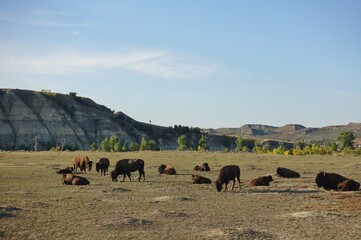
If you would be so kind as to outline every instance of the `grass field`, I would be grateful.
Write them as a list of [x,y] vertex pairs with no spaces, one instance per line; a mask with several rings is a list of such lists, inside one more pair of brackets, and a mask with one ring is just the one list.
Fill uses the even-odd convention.
[[[306,156],[300,157],[256,154],[187,152],[143,152],[121,153],[83,152],[0,152],[0,238],[5,239],[291,239],[361,239],[361,191],[344,193],[319,190],[314,183],[315,176],[321,170],[337,173],[361,181],[361,157],[345,156]],[[92,161],[98,161],[100,157],[110,158],[112,171],[116,160],[124,158],[142,158],[145,162],[146,182],[137,182],[138,172],[132,174],[133,182],[112,182],[109,176],[102,177],[93,170],[87,177],[92,184],[85,186],[61,185],[62,176],[56,174],[55,170],[72,165],[72,158],[77,155],[88,155]],[[197,185],[190,183],[194,165],[209,162],[211,171],[199,174],[215,181],[219,170],[223,165],[233,164],[240,165],[242,188],[227,192],[217,193],[214,185]],[[288,167],[301,173],[301,179],[285,179],[275,176],[277,166]],[[272,174],[274,179],[270,187],[248,187],[248,181],[259,176]],[[178,175],[172,176],[160,176],[156,170],[161,163],[170,163],[176,168]]]

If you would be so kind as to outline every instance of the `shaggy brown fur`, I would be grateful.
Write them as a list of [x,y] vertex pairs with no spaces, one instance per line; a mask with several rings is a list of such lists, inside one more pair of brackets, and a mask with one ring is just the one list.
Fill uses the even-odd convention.
[[277,175],[277,176],[285,178],[300,178],[300,174],[297,172],[293,170],[281,167],[278,167],[276,171]]
[[222,185],[225,184],[225,190],[223,191],[228,191],[227,184],[228,186],[229,181],[233,180],[232,191],[234,188],[235,183],[236,181],[236,177],[239,184],[239,189],[241,189],[240,176],[240,170],[239,166],[235,165],[227,165],[229,166],[225,166],[220,169],[218,178],[215,182],[216,188],[219,193],[222,189]]
[[81,173],[85,172],[84,173],[86,174],[86,168],[90,172],[92,168],[92,164],[93,162],[89,160],[88,156],[76,156],[73,160],[73,162],[74,172],[77,173],[77,168],[80,168]]
[[250,181],[250,186],[267,186],[271,185],[269,183],[273,181],[273,180],[272,176],[268,175],[270,176],[265,176],[259,177]]
[[128,177],[131,182],[131,172],[137,171],[139,172],[139,176],[138,181],[140,181],[142,176],[143,176],[143,181],[145,181],[144,162],[142,159],[121,159],[123,160],[118,160],[115,166],[115,170],[111,172],[112,181],[117,181],[117,177],[120,175],[123,175],[123,181],[124,181],[126,176],[128,176]]
[[213,182],[208,178],[197,175],[192,175],[192,180],[193,184],[210,184]]
[[204,163],[201,165],[196,165],[193,169],[193,170],[198,171],[210,171],[210,169],[208,163]]
[[109,159],[105,158],[101,158],[97,164],[96,162],[96,171],[99,172],[100,170],[101,176],[106,176],[107,173],[110,165],[110,163]]
[[339,191],[358,191],[360,187],[360,183],[357,182],[351,179],[350,180],[346,180],[338,184],[337,187]]
[[57,174],[68,174],[66,173],[72,174],[74,169],[73,167],[66,167],[68,168],[61,169],[56,171]]
[[91,183],[86,178],[71,174],[64,174],[62,183],[66,185],[87,185]]
[[172,165],[168,164],[164,165],[166,164],[161,164],[158,169],[158,171],[160,174],[175,175],[176,175],[176,171],[174,167]]

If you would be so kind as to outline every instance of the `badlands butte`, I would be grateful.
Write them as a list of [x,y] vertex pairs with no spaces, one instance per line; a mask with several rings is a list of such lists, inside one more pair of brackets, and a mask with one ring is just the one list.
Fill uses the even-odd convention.
[[67,94],[56,93],[49,91],[37,91],[13,89],[0,89],[0,150],[47,150],[53,147],[61,145],[66,149],[75,150],[89,150],[91,145],[95,143],[99,146],[104,139],[113,135],[117,136],[124,145],[129,145],[133,143],[139,143],[143,137],[150,140],[154,140],[164,150],[173,150],[177,148],[177,139],[181,134],[186,134],[191,144],[198,142],[202,134],[207,134],[210,151],[229,149],[234,150],[236,138],[240,136],[245,138],[256,139],[273,147],[280,145],[290,147],[300,142],[305,143],[328,141],[335,141],[340,131],[354,131],[356,145],[361,143],[361,123],[350,123],[346,125],[330,126],[319,128],[308,128],[298,124],[290,124],[280,127],[255,124],[247,124],[237,128],[204,129],[187,127],[178,125],[170,126],[158,126],[153,124],[136,121],[122,112],[115,112],[105,106],[98,104],[86,97],[80,97],[74,92]]

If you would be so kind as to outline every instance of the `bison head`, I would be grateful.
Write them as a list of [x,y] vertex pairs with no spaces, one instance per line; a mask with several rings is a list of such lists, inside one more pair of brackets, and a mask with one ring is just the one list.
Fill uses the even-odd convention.
[[87,163],[87,167],[89,171],[90,172],[92,168],[93,161],[90,161]]
[[326,176],[326,172],[321,171],[321,172],[318,173],[315,179],[315,182],[319,188],[325,186],[326,184],[325,180]]
[[220,180],[218,178],[215,182],[215,185],[218,192],[220,192],[222,189],[222,184]]
[[265,178],[270,182],[274,181],[273,180],[272,176],[270,175]]
[[115,182],[117,181],[118,173],[117,175],[115,171],[112,171],[111,174],[112,181]]
[[100,163],[96,163],[96,171],[99,172],[100,168]]
[[158,171],[161,175],[163,173],[166,167],[166,165],[162,164],[161,164],[158,169]]

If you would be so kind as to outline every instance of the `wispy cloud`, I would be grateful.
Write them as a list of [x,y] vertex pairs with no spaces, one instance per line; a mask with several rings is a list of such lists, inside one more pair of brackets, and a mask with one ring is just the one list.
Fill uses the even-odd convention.
[[59,53],[54,53],[41,56],[36,56],[32,54],[27,54],[21,53],[16,55],[12,54],[3,54],[0,58],[0,71],[5,72],[28,73],[58,75],[93,74],[106,74],[108,70],[132,71],[159,78],[169,80],[193,80],[206,78],[217,72],[219,68],[217,64],[211,63],[205,63],[190,57],[178,55],[170,52],[158,50],[139,50],[133,51],[115,53],[87,54],[71,51]]
[[32,26],[53,27],[92,27],[94,24],[80,22],[76,17],[70,14],[63,12],[50,11],[41,9],[37,9],[35,10],[29,10],[7,11],[0,11],[0,21],[15,24],[28,25]]

